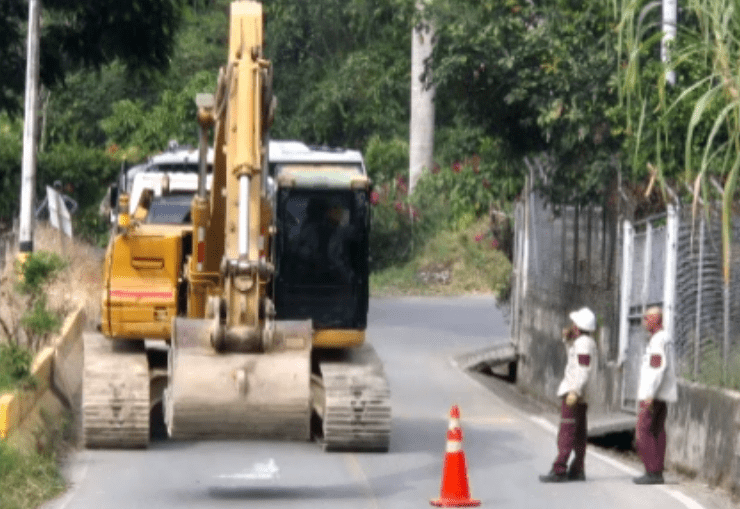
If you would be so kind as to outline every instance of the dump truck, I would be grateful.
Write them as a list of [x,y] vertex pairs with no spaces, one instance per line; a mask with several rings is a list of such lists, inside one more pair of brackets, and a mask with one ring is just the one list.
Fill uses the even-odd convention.
[[[228,62],[220,71],[215,94],[199,94],[196,100],[200,133],[198,183],[186,222],[162,223],[151,220],[153,197],[140,199],[133,213],[127,192],[119,196],[116,232],[107,249],[99,331],[84,334],[82,433],[86,447],[147,447],[158,414],[171,439],[316,439],[328,450],[388,451],[391,421],[390,390],[381,360],[366,338],[369,299],[368,272],[371,185],[359,152],[308,147],[299,142],[269,143],[269,129],[276,110],[271,88],[273,66],[263,56],[263,14],[260,2],[242,0],[231,2]],[[212,169],[208,172],[207,155],[211,135],[213,151]]]

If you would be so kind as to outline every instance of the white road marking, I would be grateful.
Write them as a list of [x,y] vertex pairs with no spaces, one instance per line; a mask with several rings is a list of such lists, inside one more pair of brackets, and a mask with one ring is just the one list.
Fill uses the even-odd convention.
[[[56,505],[57,509],[65,509],[69,504],[71,502],[79,487],[85,479],[88,473],[89,461],[87,461],[89,453],[86,451],[82,453],[82,467],[76,466],[71,470],[69,482],[71,486],[60,500],[59,505]],[[77,465],[79,465],[79,459],[76,459]]]
[[[587,454],[595,457],[617,469],[631,476],[639,476],[641,472],[613,458],[588,448]],[[656,488],[670,496],[681,503],[688,509],[705,509],[703,505],[684,494],[674,489],[661,485],[657,485]],[[547,431],[557,435],[558,427],[544,418],[537,416],[529,416],[530,420]]]
[[279,468],[272,457],[265,463],[255,463],[250,471],[236,474],[226,474],[215,476],[224,479],[271,480],[279,477]]
[[369,507],[376,509],[380,509],[368,479],[363,470],[355,454],[349,453],[344,455],[345,463],[346,463],[354,478],[362,485],[364,494],[370,504]]
[[476,424],[510,424],[516,422],[516,419],[508,416],[466,416],[460,420],[463,426],[467,423]]

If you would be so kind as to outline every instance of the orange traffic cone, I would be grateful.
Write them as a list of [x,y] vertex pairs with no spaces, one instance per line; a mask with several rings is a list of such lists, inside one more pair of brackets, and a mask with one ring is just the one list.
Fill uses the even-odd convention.
[[465,457],[462,447],[462,430],[459,423],[460,414],[458,406],[454,405],[450,412],[450,422],[447,434],[447,444],[439,499],[430,501],[431,505],[439,507],[466,507],[479,506],[481,501],[471,499],[469,491]]

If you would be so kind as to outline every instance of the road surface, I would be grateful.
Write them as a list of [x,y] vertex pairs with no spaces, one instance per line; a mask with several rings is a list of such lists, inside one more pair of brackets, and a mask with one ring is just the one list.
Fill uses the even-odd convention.
[[384,361],[392,389],[393,425],[389,454],[326,453],[315,443],[257,442],[190,442],[156,441],[145,451],[82,451],[73,455],[66,470],[71,483],[68,493],[44,506],[49,509],[146,508],[242,508],[246,507],[277,508],[429,508],[429,500],[439,497],[450,405],[460,406],[469,481],[472,497],[481,500],[483,507],[510,507],[556,509],[631,509],[637,507],[707,509],[718,508],[696,500],[685,486],[674,483],[659,487],[634,485],[630,478],[638,473],[634,465],[622,463],[590,446],[586,464],[587,482],[552,485],[540,484],[537,475],[547,472],[556,452],[553,422],[542,415],[532,415],[509,402],[454,366],[454,356],[508,339],[508,328],[490,296],[455,298],[404,298],[372,299],[367,335]]

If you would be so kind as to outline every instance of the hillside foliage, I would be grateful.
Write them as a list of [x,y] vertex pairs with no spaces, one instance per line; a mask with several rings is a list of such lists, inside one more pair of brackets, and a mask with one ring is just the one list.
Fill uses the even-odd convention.
[[[732,191],[740,163],[732,154],[737,152],[737,23],[732,0],[692,0],[682,7],[681,24],[671,64],[678,76],[675,86],[666,86],[660,54],[660,10],[641,0],[594,2],[563,0],[429,0],[421,13],[413,0],[264,0],[266,51],[275,68],[274,88],[279,109],[271,135],[273,139],[296,138],[308,143],[362,149],[378,195],[411,219],[422,243],[432,228],[457,227],[493,208],[508,210],[529,174],[552,202],[604,205],[609,184],[619,175],[625,184],[644,185],[651,176],[681,192],[698,184],[707,198],[713,191],[710,176]],[[219,67],[225,65],[229,0],[134,0],[79,3],[44,1],[41,117],[37,191],[60,179],[85,209],[96,205],[124,162],[132,163],[164,148],[168,140],[196,144],[194,94],[213,91]],[[427,169],[414,196],[407,196],[411,31],[420,22],[434,26],[436,47],[423,76],[436,89],[435,167]],[[22,130],[20,85],[9,78],[0,89],[0,220],[17,214]],[[6,76],[18,76],[23,66],[25,1],[1,0],[0,65]],[[376,227],[390,235],[402,221],[378,208]],[[92,20],[103,13],[104,34],[95,32]]]

